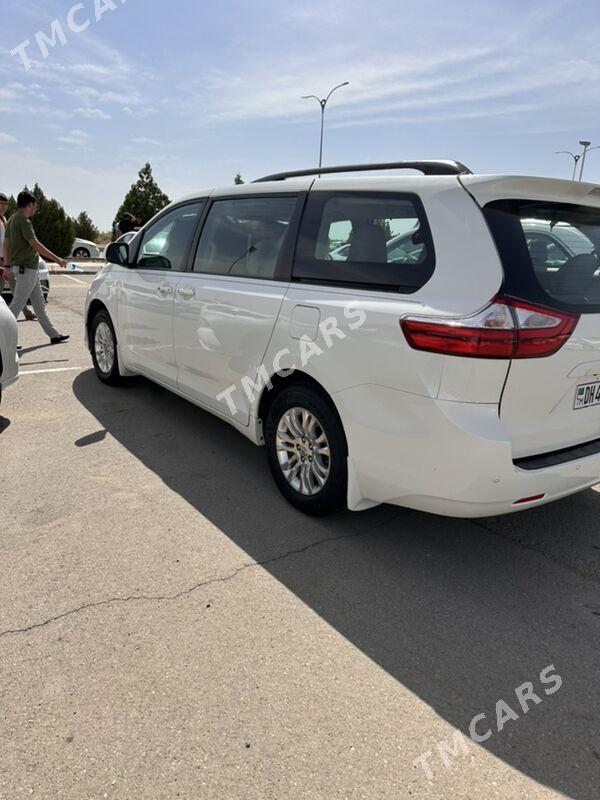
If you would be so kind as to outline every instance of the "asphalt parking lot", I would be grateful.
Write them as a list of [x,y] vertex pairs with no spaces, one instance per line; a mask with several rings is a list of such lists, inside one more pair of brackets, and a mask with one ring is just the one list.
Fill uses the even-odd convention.
[[[54,276],[49,311],[61,330],[73,336],[68,345],[49,347],[38,324],[21,322],[21,379],[6,392],[0,412],[1,514],[0,657],[0,798],[102,799],[295,798],[575,798],[596,800],[600,792],[600,494],[595,490],[516,516],[473,521],[445,519],[391,507],[317,520],[302,516],[281,499],[267,472],[264,453],[221,422],[141,378],[118,390],[101,385],[94,377],[82,337],[84,295],[91,276]],[[437,747],[484,712],[494,734],[444,763]],[[515,688],[530,680],[544,699],[524,714],[515,698]],[[562,678],[561,689],[546,697],[538,676],[550,664]],[[519,713],[496,732],[496,703],[502,698]],[[431,779],[413,761],[430,750]]]

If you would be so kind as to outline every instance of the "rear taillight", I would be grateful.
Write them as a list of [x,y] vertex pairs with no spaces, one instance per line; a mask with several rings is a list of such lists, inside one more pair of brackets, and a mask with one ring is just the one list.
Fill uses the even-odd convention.
[[542,357],[549,356],[557,352],[569,338],[579,320],[579,316],[549,309],[512,298],[497,296],[487,308],[473,316],[457,319],[411,316],[401,319],[400,324],[410,346],[415,349],[443,354],[467,357],[507,359]]

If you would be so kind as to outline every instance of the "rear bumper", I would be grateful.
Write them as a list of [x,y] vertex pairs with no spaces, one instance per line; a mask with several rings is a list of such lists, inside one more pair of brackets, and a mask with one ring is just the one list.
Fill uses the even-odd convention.
[[[334,395],[346,432],[355,480],[349,503],[351,508],[358,509],[370,503],[389,503],[454,517],[480,517],[516,512],[572,494],[600,482],[600,454],[536,470],[519,469],[514,463],[509,439],[500,422],[497,405],[450,402],[408,394],[384,387],[371,385],[356,387]],[[543,500],[515,505],[517,500],[544,494]]]

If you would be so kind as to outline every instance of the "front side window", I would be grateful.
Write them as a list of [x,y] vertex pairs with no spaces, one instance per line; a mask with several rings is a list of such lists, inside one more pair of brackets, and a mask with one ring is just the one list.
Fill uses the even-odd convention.
[[182,271],[185,267],[185,259],[202,207],[202,203],[196,203],[176,208],[162,216],[144,232],[140,247],[137,264],[138,268],[163,270]]
[[193,267],[194,272],[266,279],[274,279],[297,201],[297,196],[218,199],[212,205],[202,232]]
[[310,197],[300,237],[297,257],[294,267],[294,277],[298,280],[310,280],[344,284],[359,284],[409,293],[417,291],[430,279],[434,269],[434,248],[424,210],[420,201],[415,195],[404,195],[350,192],[316,192]]
[[505,273],[505,287],[507,292],[523,299],[581,312],[600,310],[600,208],[534,200],[503,200],[490,203],[484,211],[502,259]]

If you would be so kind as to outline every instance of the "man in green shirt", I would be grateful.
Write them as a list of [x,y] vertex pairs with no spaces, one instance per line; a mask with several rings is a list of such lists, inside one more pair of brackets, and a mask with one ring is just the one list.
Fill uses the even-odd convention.
[[20,193],[17,199],[17,210],[7,222],[3,252],[5,269],[10,268],[15,281],[15,292],[9,308],[16,318],[30,299],[40,324],[50,339],[51,344],[58,344],[69,339],[69,335],[61,335],[53,325],[48,317],[39,278],[38,265],[40,255],[62,266],[66,266],[66,261],[56,256],[37,240],[31,220],[37,210],[37,200],[33,194],[24,191]]

